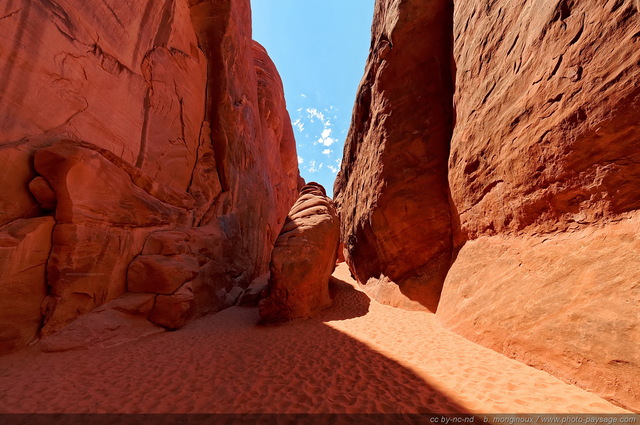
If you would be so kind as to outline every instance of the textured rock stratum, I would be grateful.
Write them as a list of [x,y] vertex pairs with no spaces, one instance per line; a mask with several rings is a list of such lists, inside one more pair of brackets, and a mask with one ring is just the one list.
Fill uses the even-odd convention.
[[435,311],[452,253],[448,184],[446,171],[453,120],[451,66],[451,46],[452,6],[448,0],[431,1],[427,5],[421,0],[376,1],[371,49],[364,76],[359,88],[351,126],[345,146],[342,167],[335,184],[336,202],[340,210],[344,256],[357,280],[367,284],[368,293],[379,301],[399,306],[417,306]]
[[[377,0],[371,51],[358,97],[336,187],[346,259],[355,277],[390,304],[412,307],[399,301],[399,291],[436,312],[440,321],[463,336],[560,377],[628,408],[640,411],[640,394],[635,383],[640,381],[640,309],[638,224],[640,201],[640,4],[635,0],[574,1],[570,0],[413,1]],[[412,279],[421,283],[422,296],[414,296],[405,288]]]
[[616,402],[640,410],[640,353],[640,270],[638,212],[640,205],[640,4],[632,0],[515,2],[498,0],[487,6],[484,1],[455,2],[454,57],[457,68],[455,101],[457,118],[451,144],[449,178],[453,202],[459,214],[460,229],[456,229],[455,243],[460,252],[445,283],[438,318],[463,336],[553,373]]
[[[0,288],[3,307],[0,316],[0,352],[18,348],[40,334],[50,337],[82,314],[122,298],[129,291],[154,298],[150,308],[133,314],[173,330],[192,317],[229,306],[253,279],[267,271],[273,244],[297,193],[298,177],[296,149],[280,78],[265,50],[251,40],[250,0],[189,0],[145,1],[132,4],[109,0],[96,4],[76,0],[7,2],[0,3],[0,97],[0,152],[4,161],[0,176]],[[108,313],[91,315],[75,326],[77,335],[90,333],[92,317],[97,330],[121,315]]]
[[333,201],[327,197],[324,188],[316,183],[309,183],[301,189],[299,198],[291,209],[274,247],[270,265],[270,276],[267,288],[267,297],[259,302],[260,317],[263,322],[270,323],[309,318],[320,310],[330,305],[329,280],[335,268],[339,241],[339,221]]

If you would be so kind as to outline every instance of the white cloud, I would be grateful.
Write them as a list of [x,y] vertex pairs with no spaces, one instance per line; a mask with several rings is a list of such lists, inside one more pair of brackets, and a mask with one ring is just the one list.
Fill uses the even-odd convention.
[[340,168],[336,167],[329,165],[328,168],[333,172],[331,173],[337,174],[339,170],[339,169]]
[[291,124],[297,128],[299,132],[303,132],[304,130],[304,122],[303,124],[300,118],[299,118]]
[[319,144],[323,144],[325,146],[330,146],[336,142],[337,140],[333,138],[329,137],[325,137],[327,138],[322,138],[318,139],[317,143]]
[[320,120],[324,125],[325,121],[325,117],[323,113],[319,111],[315,108],[307,108],[306,111],[308,113],[308,117],[312,123],[314,118]]
[[298,160],[298,164],[302,164],[304,163],[304,159],[302,157],[298,156],[297,158]]
[[327,125],[325,122],[325,127],[322,132],[320,138],[314,143],[319,144],[321,144],[325,146],[330,146],[337,141],[335,138],[330,137],[331,133],[332,133],[332,129],[330,128],[331,124]]
[[307,98],[308,97],[304,94],[302,93],[299,95],[303,98]]
[[326,155],[330,155],[333,151],[330,149],[324,149],[322,152],[322,154]]
[[310,164],[307,170],[311,173],[315,173],[315,172],[319,171],[319,168],[316,168],[316,161],[314,160],[312,160],[308,163]]

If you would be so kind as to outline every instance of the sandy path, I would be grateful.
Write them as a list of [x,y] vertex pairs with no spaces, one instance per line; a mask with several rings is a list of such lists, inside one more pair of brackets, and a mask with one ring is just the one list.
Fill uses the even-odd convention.
[[156,335],[115,347],[46,354],[27,350],[0,358],[0,412],[157,413],[270,413],[477,412],[488,413],[511,412],[625,412],[596,396],[464,339],[439,327],[431,314],[400,310],[378,304],[348,284],[348,271],[342,265],[334,275],[334,306],[315,319],[278,326],[256,326],[258,309],[238,307],[195,321],[180,331]]

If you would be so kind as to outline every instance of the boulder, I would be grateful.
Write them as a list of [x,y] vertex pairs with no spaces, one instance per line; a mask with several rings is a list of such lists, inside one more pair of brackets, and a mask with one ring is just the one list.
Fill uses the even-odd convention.
[[260,301],[264,296],[267,292],[268,284],[270,275],[268,273],[259,277],[251,283],[251,285],[245,289],[237,301],[237,305],[241,306],[250,307],[258,307]]
[[54,210],[56,206],[57,201],[56,196],[54,191],[47,181],[40,176],[36,176],[29,184],[29,190],[34,197],[38,202],[43,209],[48,210]]
[[194,312],[195,306],[193,291],[190,283],[186,283],[172,295],[158,295],[154,306],[149,316],[150,321],[169,330],[176,330],[182,328],[192,316]]
[[4,146],[0,144],[0,155],[3,159],[2,167],[0,167],[0,181],[2,189],[0,192],[0,227],[16,219],[36,217],[43,213],[35,198],[28,190],[29,184],[37,175],[33,167],[33,156],[34,148],[30,146]]
[[273,250],[270,266],[270,276],[267,291],[267,297],[258,303],[262,322],[280,322],[308,318],[318,311],[330,305],[329,278],[335,268],[339,241],[339,222],[333,201],[327,197],[324,188],[316,183],[309,183],[300,190],[300,196],[291,209]]

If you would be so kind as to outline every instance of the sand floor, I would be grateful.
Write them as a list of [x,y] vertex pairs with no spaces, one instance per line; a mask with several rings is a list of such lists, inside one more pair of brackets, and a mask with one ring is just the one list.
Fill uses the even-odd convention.
[[29,349],[0,358],[0,413],[194,413],[437,413],[450,412],[473,413],[598,413],[622,413],[626,412],[594,395],[469,341],[440,327],[432,314],[400,310],[374,302],[353,286],[347,269],[341,264],[333,279],[334,305],[314,319],[277,326],[257,326],[257,308],[237,307],[194,321],[180,331],[158,334],[110,348],[96,348],[56,353],[42,353]]

